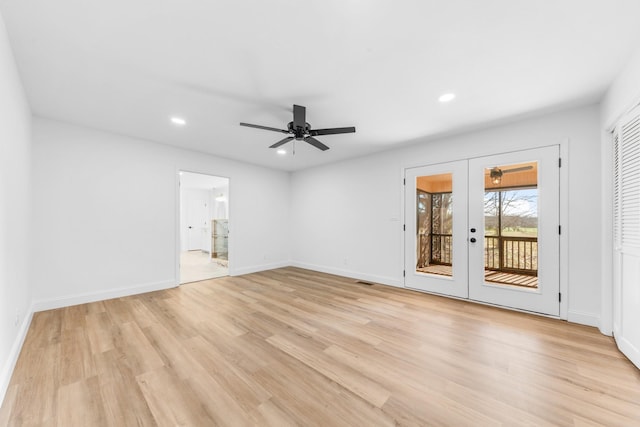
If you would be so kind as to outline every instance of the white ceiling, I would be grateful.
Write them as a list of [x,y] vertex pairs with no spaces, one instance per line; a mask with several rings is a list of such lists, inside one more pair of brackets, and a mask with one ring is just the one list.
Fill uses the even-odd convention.
[[[199,0],[0,0],[0,7],[34,114],[281,169],[295,170],[392,148],[419,138],[432,137],[515,117],[597,101],[640,43],[640,0],[377,0],[249,0],[227,1]],[[317,137],[332,148],[325,153],[298,142],[295,155],[279,156],[267,147],[284,136],[279,133],[240,127],[241,121],[282,128],[291,120],[293,103],[307,106],[307,121],[315,128],[356,126],[358,133]],[[449,104],[439,104],[438,95],[454,91],[458,97]],[[180,129],[168,121],[173,114],[185,118],[189,123]]]

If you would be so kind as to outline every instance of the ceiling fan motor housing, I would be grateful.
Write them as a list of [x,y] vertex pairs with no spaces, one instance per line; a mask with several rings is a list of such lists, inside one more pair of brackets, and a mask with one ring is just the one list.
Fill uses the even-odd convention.
[[293,121],[288,123],[288,132],[294,135],[296,140],[302,140],[307,135],[309,135],[310,131],[310,125],[309,123],[305,123],[305,127],[304,128],[300,127],[294,127],[294,123]]

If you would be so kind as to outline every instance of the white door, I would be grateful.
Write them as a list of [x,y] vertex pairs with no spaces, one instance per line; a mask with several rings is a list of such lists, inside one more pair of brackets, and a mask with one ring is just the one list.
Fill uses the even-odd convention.
[[640,367],[640,312],[638,308],[640,301],[640,160],[640,106],[634,109],[621,118],[614,131],[614,192],[613,257],[613,294],[614,334],[618,347],[636,366]]
[[551,315],[559,315],[560,300],[559,285],[559,146],[553,146],[468,160],[469,162],[469,299]]
[[187,207],[187,236],[188,250],[195,250],[206,249],[203,245],[203,233],[206,233],[207,221],[207,208],[205,200],[195,199],[189,199]]
[[467,232],[467,160],[407,169],[405,173],[405,219],[405,285],[411,288],[463,298],[468,296]]
[[405,287],[551,315],[559,316],[559,146],[543,148],[407,169],[405,175]]

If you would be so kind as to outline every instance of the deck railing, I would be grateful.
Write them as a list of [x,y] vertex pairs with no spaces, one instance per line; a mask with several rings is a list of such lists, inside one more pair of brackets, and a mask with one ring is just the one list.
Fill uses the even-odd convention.
[[[484,252],[485,269],[537,276],[538,264],[538,245],[537,238],[533,237],[489,236],[484,236]],[[452,234],[430,234],[430,248],[428,255],[430,264],[436,264],[451,265],[452,259]],[[427,235],[421,235],[421,246],[424,238],[429,238]]]
[[520,274],[537,275],[538,265],[538,247],[537,238],[533,237],[491,236],[485,236],[484,240],[485,244],[485,268],[491,270],[512,272]]
[[449,265],[451,265],[452,261],[451,257],[452,255],[452,234],[435,234],[431,234],[431,263]]

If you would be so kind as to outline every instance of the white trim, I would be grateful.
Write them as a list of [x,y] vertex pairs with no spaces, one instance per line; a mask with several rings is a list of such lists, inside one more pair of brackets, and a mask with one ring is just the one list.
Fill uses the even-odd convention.
[[567,317],[568,322],[580,324],[590,326],[597,327],[600,323],[600,316],[595,313],[590,313],[573,310],[569,310],[568,315],[568,319]]
[[181,169],[177,168],[175,174],[174,202],[175,218],[175,245],[174,249],[175,253],[174,276],[174,282],[175,286],[180,286],[180,267],[181,245],[181,233],[182,231],[180,226],[181,220],[181,204],[180,177]]
[[599,329],[604,335],[612,335],[614,331],[614,324],[613,299],[614,292],[613,273],[613,261],[614,245],[612,233],[613,227],[613,143],[610,132],[605,131],[601,136],[600,152],[601,156],[601,202],[600,206],[601,218],[600,232],[601,244],[600,256],[601,260],[601,309]]
[[0,374],[0,406],[3,404],[14,369],[23,345],[33,317],[34,309],[33,303],[29,308],[12,346],[8,357],[4,365]]
[[239,276],[263,271],[268,270],[287,267],[291,266],[291,263],[287,261],[281,262],[251,266],[247,267],[239,268],[235,269],[230,267],[229,272],[229,276]]
[[310,270],[359,280],[400,288],[404,288],[403,280],[399,280],[394,278],[382,276],[364,274],[357,272],[312,264],[293,261],[290,265],[296,267]]
[[569,262],[569,238],[570,232],[569,209],[569,198],[570,194],[569,181],[570,155],[570,140],[567,136],[559,143],[561,163],[560,172],[560,194],[559,219],[561,227],[560,242],[560,258],[559,262],[560,274],[560,292],[562,296],[560,303],[560,318],[564,320],[568,320],[569,304],[570,295],[569,294],[570,273]]
[[[175,206],[175,279],[175,286],[180,286],[180,266],[181,244],[181,231],[180,227],[181,223],[180,174],[182,172],[204,175],[226,179],[228,187],[228,219],[227,217],[229,234],[228,239],[228,251],[229,275],[247,274],[245,273],[231,274],[231,267],[233,239],[231,234],[232,226],[231,214],[232,210],[232,204],[231,177],[208,172],[204,172],[192,169],[176,167],[175,172],[175,189],[174,194],[175,198],[174,202]],[[262,271],[259,269],[256,271]]]
[[612,118],[607,122],[605,122],[605,126],[604,128],[605,132],[609,133],[613,131],[623,117],[627,115],[637,107],[640,106],[640,95],[634,97],[634,100],[625,107],[621,109],[619,114],[614,114]]
[[398,287],[406,288],[406,274],[405,270],[406,262],[406,256],[407,256],[405,248],[406,230],[406,172],[407,168],[401,168],[400,173],[401,173],[400,182],[400,193],[401,195],[400,200],[401,204],[400,209],[400,219],[399,230],[401,237],[399,240],[398,253],[402,255],[399,258],[399,277],[401,277]]
[[127,287],[113,288],[109,290],[89,293],[84,293],[34,301],[32,305],[33,311],[36,312],[64,307],[128,296],[167,289],[177,287],[172,279],[163,281]]
[[623,337],[616,337],[615,342],[616,340],[617,345],[620,350],[634,365],[640,369],[640,350],[633,345],[633,344]]

